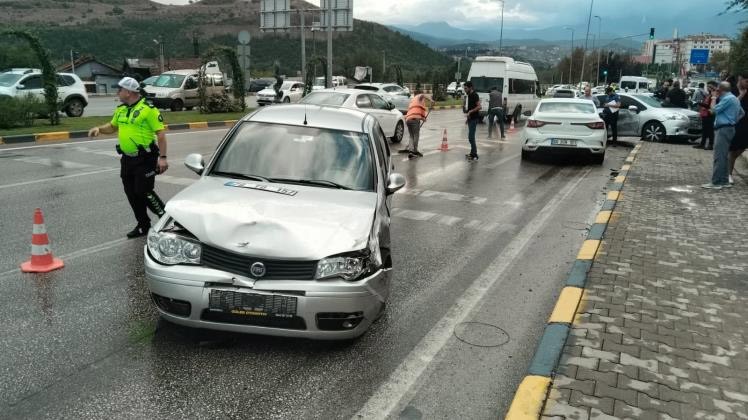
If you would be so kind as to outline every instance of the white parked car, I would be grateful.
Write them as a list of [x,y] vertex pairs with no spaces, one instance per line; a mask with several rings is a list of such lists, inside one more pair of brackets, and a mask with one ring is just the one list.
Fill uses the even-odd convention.
[[[302,99],[303,95],[304,86],[302,82],[284,81],[280,89],[282,95],[278,102],[285,103],[293,103],[298,102]],[[274,85],[270,85],[257,93],[257,101],[260,106],[271,104],[276,102],[276,93],[274,89]]]
[[446,90],[447,94],[450,95],[464,95],[464,89],[462,81],[458,86],[456,82],[451,82],[448,86]]
[[[689,138],[697,138],[701,136],[701,120],[697,112],[688,109],[663,107],[661,103],[650,94],[629,94],[619,93],[621,100],[621,107],[617,126],[619,136],[627,136],[640,137],[644,140],[659,142],[669,137]],[[600,103],[605,103],[605,94],[598,96]]]
[[395,108],[403,113],[407,113],[408,107],[410,103],[410,92],[397,84],[389,83],[364,83],[354,86],[354,89],[360,89],[378,93],[382,97],[393,104]]
[[364,111],[375,117],[379,123],[385,135],[394,143],[401,143],[404,134],[405,122],[403,114],[397,110],[379,94],[364,90],[354,89],[340,89],[332,88],[313,91],[302,99],[301,103],[317,105],[336,106]]
[[536,153],[544,152],[570,154],[583,154],[590,155],[596,164],[602,164],[604,160],[607,142],[607,135],[605,124],[601,118],[594,104],[588,99],[544,99],[540,101],[522,133],[522,159],[529,159]]
[[[14,69],[6,72],[0,73],[0,96],[21,97],[30,95],[44,102],[45,96],[41,70],[37,69]],[[65,112],[68,117],[78,117],[82,116],[85,108],[88,104],[88,96],[84,85],[80,78],[74,73],[57,73],[56,77],[58,92],[58,99],[62,104],[61,111]]]

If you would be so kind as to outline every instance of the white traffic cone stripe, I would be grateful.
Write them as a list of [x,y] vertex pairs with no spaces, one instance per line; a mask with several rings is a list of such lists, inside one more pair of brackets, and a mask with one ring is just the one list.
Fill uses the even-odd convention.
[[46,228],[44,224],[39,225],[35,224],[34,223],[32,233],[35,234],[46,234]]
[[32,245],[31,254],[34,255],[39,256],[46,255],[51,253],[50,249],[48,245]]

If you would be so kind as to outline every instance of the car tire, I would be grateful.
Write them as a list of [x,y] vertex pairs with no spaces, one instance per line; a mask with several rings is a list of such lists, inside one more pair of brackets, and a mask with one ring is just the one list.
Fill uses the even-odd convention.
[[195,108],[191,106],[189,107],[185,107],[185,110],[190,111],[191,111]]
[[532,159],[533,155],[533,153],[529,151],[523,150],[521,152],[521,160],[523,160],[528,161]]
[[396,144],[401,143],[402,140],[404,136],[404,125],[402,121],[398,121],[397,125],[396,125],[393,137],[391,137],[391,142]]
[[67,102],[65,108],[65,112],[68,117],[81,117],[83,114],[85,106],[82,100],[77,98],[73,98]]
[[285,97],[282,102],[287,104],[291,102],[290,99],[290,97]]
[[601,153],[603,154],[596,155],[592,155],[592,161],[594,164],[601,165],[604,163],[605,155],[605,153]]
[[642,130],[642,137],[641,137],[643,141],[660,142],[664,141],[666,137],[666,130],[664,126],[660,123],[656,121],[652,121],[645,124]]
[[178,111],[182,111],[184,105],[182,100],[178,99],[177,99],[173,101],[172,102],[170,106],[171,111],[178,112]]

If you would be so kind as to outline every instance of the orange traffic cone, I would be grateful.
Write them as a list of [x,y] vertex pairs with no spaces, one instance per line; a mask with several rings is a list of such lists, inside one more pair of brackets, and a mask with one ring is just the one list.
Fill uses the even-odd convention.
[[32,244],[31,259],[21,264],[21,272],[46,273],[64,267],[64,263],[61,259],[53,257],[49,245],[49,241],[41,209],[37,208],[34,214],[34,221],[32,239]]
[[436,150],[439,150],[443,152],[449,151],[447,135],[447,129],[445,128],[444,130],[443,137],[440,148]]
[[511,124],[510,122],[509,132],[515,132],[515,119],[513,118],[511,118]]

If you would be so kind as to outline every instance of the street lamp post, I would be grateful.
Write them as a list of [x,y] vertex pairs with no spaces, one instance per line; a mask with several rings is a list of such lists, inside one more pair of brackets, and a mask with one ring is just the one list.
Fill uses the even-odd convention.
[[499,55],[500,57],[502,53],[503,41],[503,29],[504,15],[504,11],[505,1],[503,0],[499,0],[501,4],[501,17],[500,30],[499,51]]
[[585,41],[585,47],[583,55],[582,68],[580,78],[580,87],[583,81],[586,62],[586,55],[588,47],[589,33],[592,16],[592,11],[594,3],[594,0],[591,0],[588,19],[587,29]]
[[570,83],[571,85],[572,79],[573,60],[574,48],[574,29],[570,27],[565,27],[566,30],[570,30],[571,32],[571,44],[570,63],[569,76],[568,83]]
[[327,40],[327,73],[328,85],[325,87],[330,88],[332,87],[333,67],[333,22],[333,2],[329,0],[327,2],[328,7],[327,24],[328,37]]
[[164,56],[163,37],[159,35],[159,39],[153,39],[153,42],[159,45],[160,55],[160,70],[162,74],[164,71]]
[[[597,51],[597,65],[596,82],[596,86],[600,85],[599,84],[600,66],[600,54],[601,48],[601,44],[599,48]],[[601,31],[601,24],[602,18],[599,16],[595,15],[594,18],[598,19],[598,33],[597,40],[602,44]]]

